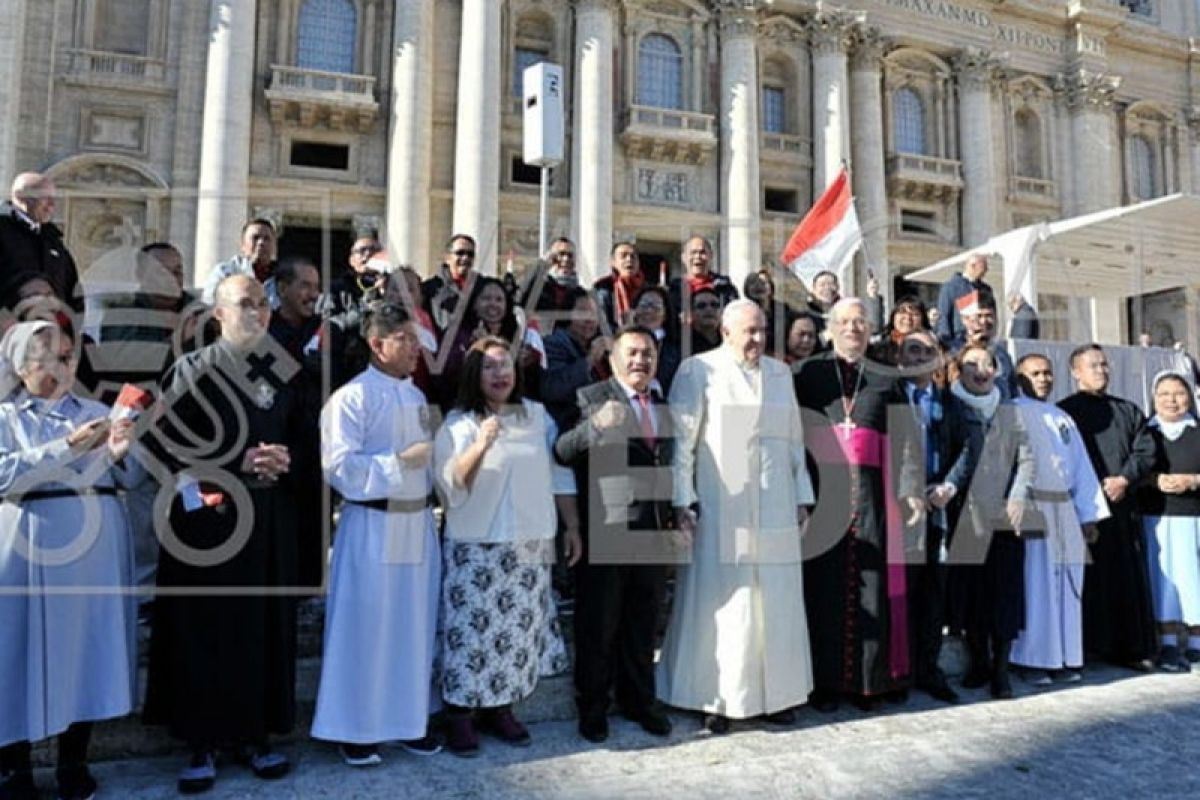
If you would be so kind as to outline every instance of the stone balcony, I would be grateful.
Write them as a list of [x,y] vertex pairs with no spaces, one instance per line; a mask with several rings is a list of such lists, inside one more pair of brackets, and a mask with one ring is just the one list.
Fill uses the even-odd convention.
[[887,171],[889,192],[895,196],[909,199],[947,201],[957,196],[963,187],[961,161],[909,153],[894,153],[887,158]]
[[375,76],[346,74],[286,66],[274,65],[271,69],[270,82],[265,92],[272,120],[275,124],[291,123],[307,129],[324,124],[330,129],[363,133],[367,131],[378,116],[379,106],[375,96]]
[[622,120],[621,140],[628,157],[680,164],[703,164],[710,158],[718,143],[715,115],[695,112],[635,105],[630,105]]
[[763,132],[760,139],[760,158],[766,160],[776,160],[800,163],[807,165],[812,165],[812,142],[810,138],[794,134]]
[[143,90],[167,90],[167,74],[166,63],[160,59],[137,55],[82,49],[66,50],[67,60],[65,76],[67,82],[82,85],[127,88]]
[[1055,181],[1037,178],[1020,176],[1010,176],[1010,193],[1009,200],[1021,203],[1054,206],[1058,205],[1057,185]]

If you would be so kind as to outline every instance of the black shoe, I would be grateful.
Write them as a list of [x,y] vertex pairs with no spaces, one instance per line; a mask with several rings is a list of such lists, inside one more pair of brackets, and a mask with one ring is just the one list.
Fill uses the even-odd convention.
[[831,692],[818,690],[811,693],[807,704],[820,713],[833,713],[837,711],[839,707],[839,700],[837,694]]
[[714,714],[707,714],[704,718],[704,728],[713,735],[722,735],[728,733],[731,728],[731,720],[726,716]]
[[431,756],[440,753],[442,749],[442,745],[435,736],[427,735],[417,739],[399,741],[400,747],[410,754],[418,756]]
[[991,670],[983,667],[977,669],[973,668],[962,678],[961,685],[967,689],[977,689],[989,684],[992,678]]
[[12,774],[0,784],[0,800],[38,800],[39,795],[31,771],[20,770]]
[[1156,663],[1157,668],[1162,671],[1174,673],[1188,672],[1191,668],[1191,665],[1175,645],[1164,645],[1161,649],[1157,658]]
[[349,743],[343,743],[339,749],[344,763],[349,766],[359,768],[378,766],[383,760],[377,745],[365,745]]
[[796,720],[796,716],[795,712],[792,708],[789,708],[769,714],[765,715],[766,721],[772,724],[783,726],[793,725]]
[[627,719],[640,725],[644,731],[655,736],[668,736],[672,729],[672,724],[666,712],[657,703],[637,712],[623,711],[622,715]]
[[216,778],[215,755],[210,751],[196,751],[192,755],[188,765],[181,771],[177,783],[177,788],[180,794],[197,794],[209,791],[214,786]]
[[95,780],[85,765],[56,769],[58,800],[91,800],[95,797],[98,786]]
[[608,718],[602,714],[591,714],[580,717],[578,725],[579,734],[586,740],[596,744],[605,742],[609,735]]
[[1147,658],[1135,660],[1126,663],[1126,666],[1130,669],[1136,672],[1146,673],[1151,672],[1155,669],[1155,664],[1151,659]]
[[944,675],[938,675],[919,681],[915,687],[928,694],[935,699],[950,704],[955,704],[959,702],[959,696],[949,684]]
[[851,704],[855,706],[858,710],[869,713],[877,711],[882,707],[883,702],[883,698],[879,696],[854,695],[851,699]]
[[898,689],[884,694],[884,698],[887,703],[895,705],[901,705],[907,703],[909,696],[909,689]]
[[235,753],[235,761],[241,765],[248,766],[254,775],[261,780],[276,780],[282,778],[290,772],[291,766],[290,762],[286,756],[272,749],[267,745],[263,744],[256,747],[249,747],[241,749]]
[[1013,692],[1007,670],[996,670],[993,675],[990,682],[990,693],[993,698],[1004,700],[1013,698]]

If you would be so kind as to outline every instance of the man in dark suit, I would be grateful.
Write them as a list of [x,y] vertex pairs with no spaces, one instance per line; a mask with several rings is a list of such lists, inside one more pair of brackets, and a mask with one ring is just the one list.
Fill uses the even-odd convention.
[[0,286],[6,295],[16,292],[19,286],[12,281],[23,272],[31,271],[45,278],[60,301],[78,313],[83,310],[83,297],[78,288],[78,275],[75,262],[64,244],[62,232],[52,221],[56,209],[57,193],[55,183],[47,176],[27,171],[17,176],[12,186],[10,199],[0,204]]
[[657,360],[656,339],[649,329],[633,326],[620,329],[613,338],[610,360],[613,377],[579,389],[574,427],[565,427],[554,448],[559,461],[574,468],[584,514],[580,528],[584,538],[584,557],[577,568],[575,631],[576,649],[575,683],[581,736],[592,742],[603,742],[608,736],[607,712],[613,686],[621,712],[651,734],[665,737],[671,730],[671,722],[656,700],[653,661],[656,625],[663,599],[667,563],[678,558],[675,543],[668,530],[670,519],[672,441],[669,434],[670,417],[662,397],[651,392]]

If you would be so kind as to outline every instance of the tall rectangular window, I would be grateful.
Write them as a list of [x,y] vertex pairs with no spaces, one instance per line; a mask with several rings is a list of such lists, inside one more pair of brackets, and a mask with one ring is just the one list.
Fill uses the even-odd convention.
[[762,92],[762,129],[769,133],[785,133],[787,129],[786,120],[786,92],[782,87],[770,86],[764,86]]
[[513,60],[512,91],[514,97],[523,97],[523,79],[524,71],[529,67],[547,60],[547,53],[539,50],[517,47],[514,52]]

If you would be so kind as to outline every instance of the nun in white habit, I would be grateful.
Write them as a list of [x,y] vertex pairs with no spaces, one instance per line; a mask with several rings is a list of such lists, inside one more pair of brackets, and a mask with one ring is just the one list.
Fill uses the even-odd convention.
[[58,797],[87,798],[97,788],[85,764],[92,722],[127,715],[134,705],[136,673],[135,598],[131,590],[132,556],[129,525],[117,490],[135,485],[145,474],[127,454],[132,436],[132,420],[110,422],[108,407],[73,394],[74,348],[70,335],[46,321],[13,325],[0,342],[0,634],[0,769],[7,777],[0,794],[17,797],[36,797],[30,762],[31,742],[59,736]]

